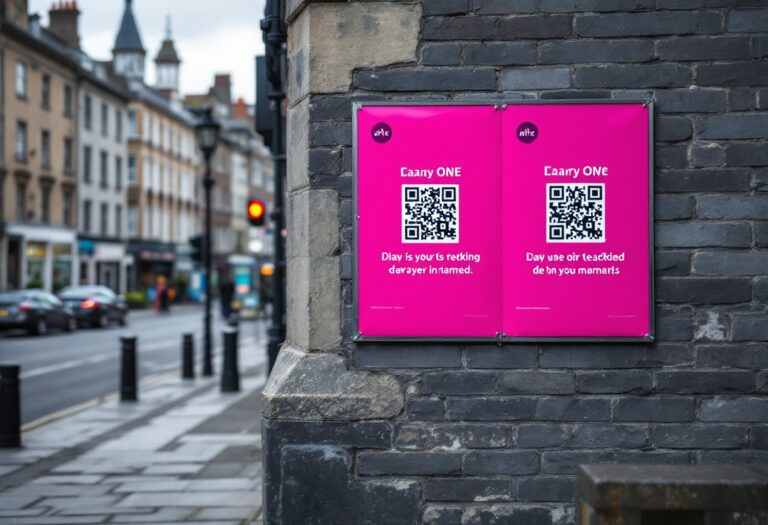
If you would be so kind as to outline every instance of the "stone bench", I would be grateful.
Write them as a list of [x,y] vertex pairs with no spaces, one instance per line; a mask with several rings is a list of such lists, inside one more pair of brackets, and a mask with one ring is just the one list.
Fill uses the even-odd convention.
[[582,525],[756,525],[768,524],[768,465],[586,465],[579,468],[577,480],[577,524]]

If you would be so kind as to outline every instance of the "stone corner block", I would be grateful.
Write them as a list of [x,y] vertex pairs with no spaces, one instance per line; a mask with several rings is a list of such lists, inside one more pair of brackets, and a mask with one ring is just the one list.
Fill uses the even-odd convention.
[[293,238],[288,246],[288,257],[325,257],[338,255],[339,249],[339,201],[337,192],[329,189],[317,189],[313,190],[305,189],[289,195],[289,219],[288,226]]
[[309,100],[306,99],[287,109],[287,150],[288,154],[286,159],[287,169],[287,191],[291,192],[309,185]]
[[309,94],[347,92],[351,86],[352,73],[356,68],[384,66],[404,62],[414,62],[417,57],[418,36],[421,17],[421,4],[386,1],[374,2],[294,2],[296,6],[292,12],[295,16],[290,25],[288,35],[289,83],[288,100],[295,101]]
[[344,421],[391,418],[399,414],[404,407],[404,396],[401,386],[394,376],[388,374],[349,370],[341,356],[324,353],[312,354],[286,344],[281,350],[272,372],[262,394],[264,403],[263,416],[269,419],[305,420],[340,420]]
[[311,351],[335,351],[341,342],[341,300],[340,257],[336,256],[288,257],[287,275],[288,279],[287,295],[288,321],[287,331],[288,340],[301,348]]

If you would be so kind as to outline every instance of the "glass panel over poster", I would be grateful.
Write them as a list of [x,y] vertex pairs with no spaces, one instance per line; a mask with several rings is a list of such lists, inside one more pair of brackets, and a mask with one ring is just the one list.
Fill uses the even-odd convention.
[[370,104],[355,106],[356,202],[356,288],[357,328],[359,340],[558,340],[652,340],[653,333],[651,199],[651,137],[652,107],[649,102],[534,102],[505,105],[404,105]]
[[359,325],[361,334],[382,337],[495,337],[501,326],[501,289],[498,284],[501,273],[501,172],[502,153],[497,111],[491,106],[479,107],[377,107],[368,106],[357,112],[357,229]]

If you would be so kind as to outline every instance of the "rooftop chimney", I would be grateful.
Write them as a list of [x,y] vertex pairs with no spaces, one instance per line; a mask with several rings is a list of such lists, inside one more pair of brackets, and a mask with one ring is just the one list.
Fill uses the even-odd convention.
[[231,82],[229,74],[215,74],[214,85],[212,89],[212,93],[215,99],[226,108],[228,113],[230,113],[232,100],[231,91]]
[[79,12],[76,0],[66,1],[54,2],[49,11],[49,30],[60,39],[68,45],[76,49],[80,49],[79,24]]
[[243,98],[239,97],[233,106],[232,115],[234,118],[241,119],[247,119],[249,115],[248,114],[248,108]]

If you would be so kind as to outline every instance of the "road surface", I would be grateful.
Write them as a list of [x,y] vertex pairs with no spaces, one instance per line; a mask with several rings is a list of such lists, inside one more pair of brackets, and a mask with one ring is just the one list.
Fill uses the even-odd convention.
[[[131,312],[127,328],[111,325],[106,329],[81,328],[72,334],[52,330],[45,336],[31,336],[23,332],[0,333],[0,364],[21,364],[22,422],[28,423],[72,407],[115,393],[119,389],[120,335],[130,333],[138,336],[139,367],[142,379],[180,368],[181,343],[182,333],[189,332],[195,334],[196,374],[201,370],[203,308],[195,305],[176,307],[168,314],[160,314],[150,311]],[[240,351],[266,351],[259,342],[263,340],[265,331],[264,321],[243,321],[240,326]],[[214,346],[220,346],[222,322],[215,310]]]

